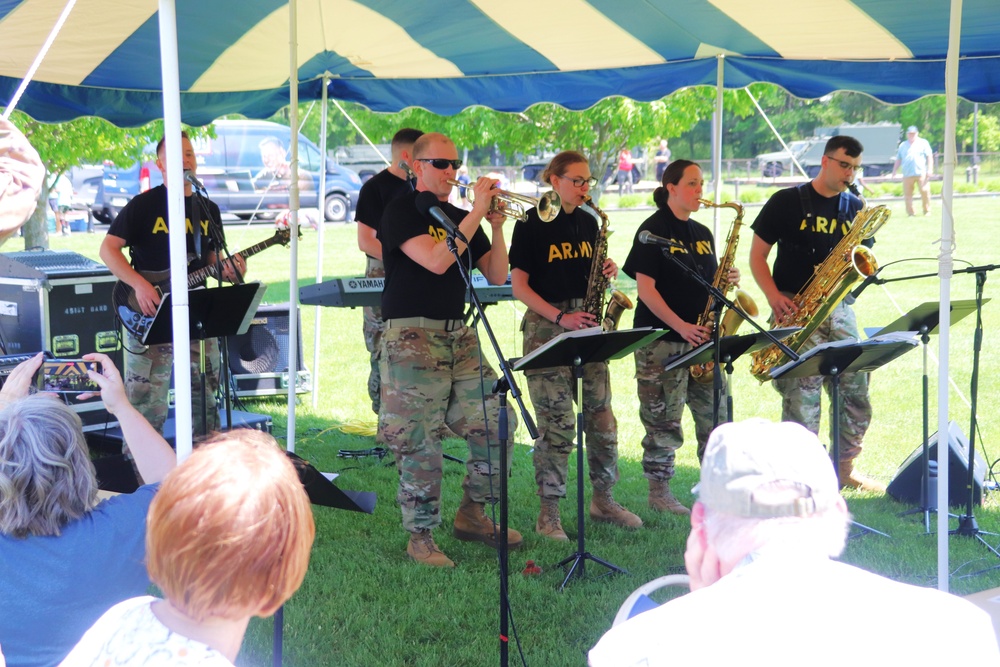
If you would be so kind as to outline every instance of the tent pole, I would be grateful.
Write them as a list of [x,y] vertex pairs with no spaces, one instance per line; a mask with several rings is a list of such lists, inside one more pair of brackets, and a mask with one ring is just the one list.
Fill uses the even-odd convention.
[[[717,59],[717,72],[716,105],[713,117],[712,148],[712,166],[714,186],[714,201],[721,204],[722,188],[721,155],[724,91],[724,54],[718,54]],[[713,234],[715,239],[719,239],[720,229],[720,217],[721,209],[717,207],[713,209]]]
[[[949,42],[946,60],[945,79],[946,113],[945,123],[943,181],[941,205],[941,235],[939,259],[940,299],[939,321],[938,426],[938,472],[937,507],[946,509],[937,511],[938,561],[938,588],[943,591],[949,591],[949,554],[948,550],[949,528],[948,522],[949,476],[948,464],[950,447],[942,439],[948,432],[950,309],[950,285],[953,266],[954,224],[952,212],[952,197],[956,152],[955,148],[958,76],[958,58],[960,47],[962,0],[952,0],[950,13]],[[976,433],[969,433],[970,442],[976,437]],[[968,463],[974,467],[974,460]]]
[[175,383],[175,438],[178,462],[185,460],[192,450],[192,412],[190,342],[187,278],[187,250],[184,205],[183,162],[180,136],[181,122],[176,12],[174,0],[159,0],[158,22],[159,26],[163,93],[164,131],[167,166],[166,182],[173,184],[167,191],[172,307],[173,345],[173,370]]
[[[329,74],[322,78],[320,139],[319,143],[321,155],[320,164],[319,188],[317,196],[317,206],[319,210],[317,234],[318,241],[316,275],[316,283],[320,283],[323,279],[325,212],[326,169],[327,156],[328,90]],[[314,410],[318,405],[320,374],[320,351],[322,306],[316,306],[314,317],[314,345],[312,363],[313,372],[312,381],[312,406]]]
[[286,449],[291,452],[295,452],[295,415],[296,389],[298,365],[298,275],[297,267],[298,257],[299,168],[298,151],[298,115],[297,38],[297,0],[290,0],[289,5],[289,92],[291,139],[291,170],[289,231],[290,229],[289,316],[288,401],[286,439]]

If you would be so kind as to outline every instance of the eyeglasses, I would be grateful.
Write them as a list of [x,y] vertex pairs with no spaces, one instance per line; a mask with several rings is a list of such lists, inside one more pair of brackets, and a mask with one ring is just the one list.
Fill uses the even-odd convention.
[[849,169],[854,172],[858,172],[862,171],[863,167],[862,165],[855,165],[851,163],[836,159],[829,155],[825,155],[829,160],[838,165],[845,170]]
[[571,178],[564,176],[559,176],[559,177],[572,183],[576,187],[583,187],[585,184],[591,187],[597,186],[598,180],[596,177],[580,178]]
[[462,166],[464,160],[456,159],[428,158],[416,158],[416,161],[419,161],[429,163],[436,169],[440,170],[444,170],[450,167],[456,170]]

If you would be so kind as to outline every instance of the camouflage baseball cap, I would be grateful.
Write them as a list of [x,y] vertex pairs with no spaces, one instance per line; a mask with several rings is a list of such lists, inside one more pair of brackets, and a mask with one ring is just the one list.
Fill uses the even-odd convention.
[[835,505],[839,496],[838,483],[831,460],[816,436],[801,425],[790,422],[776,423],[761,419],[751,419],[740,422],[722,424],[713,431],[708,442],[701,468],[701,480],[694,490],[702,504],[714,511],[750,518],[805,517],[821,512]]

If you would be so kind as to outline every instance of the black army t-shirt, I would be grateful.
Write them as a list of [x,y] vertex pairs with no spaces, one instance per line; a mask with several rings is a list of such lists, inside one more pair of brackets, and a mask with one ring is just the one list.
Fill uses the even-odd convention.
[[754,233],[771,246],[777,244],[777,250],[772,269],[772,275],[778,289],[786,293],[797,294],[811,277],[815,269],[844,237],[861,205],[861,200],[853,195],[845,195],[850,199],[845,220],[838,220],[841,194],[829,198],[820,196],[810,183],[805,186],[811,207],[812,216],[807,216],[798,187],[788,188],[775,193],[763,207],[752,226]]
[[526,222],[518,222],[514,228],[509,255],[511,268],[525,271],[529,276],[528,284],[537,294],[550,303],[585,297],[598,230],[597,219],[578,206],[571,214],[561,210],[555,219],[547,223],[540,220],[535,209],[529,210]]
[[355,219],[359,224],[363,224],[377,231],[387,204],[396,198],[412,191],[413,188],[409,180],[399,178],[386,169],[376,174],[363,185],[360,191],[355,211]]
[[[161,185],[136,196],[122,209],[108,230],[108,234],[124,239],[125,245],[129,248],[132,266],[139,271],[164,271],[170,268],[169,239],[167,220],[167,191],[165,186]],[[218,206],[209,200],[201,197],[201,203],[196,203],[193,197],[185,197],[185,218],[187,230],[187,244],[189,260],[189,271],[206,266],[208,254],[216,248],[209,234],[208,214],[218,223],[221,219]],[[202,260],[195,259],[195,248],[192,221],[192,208],[195,204],[199,207],[197,212],[202,232]],[[223,228],[219,222],[218,229]]]
[[[638,241],[639,234],[643,231],[674,241],[683,246],[665,249],[711,282],[717,269],[717,261],[712,233],[707,227],[693,220],[681,221],[667,207],[657,211],[639,227],[629,255],[622,270],[633,279],[639,272],[654,279],[657,291],[671,309],[685,322],[695,323],[707,304],[708,291],[685,271],[663,255],[661,246],[643,244]],[[668,328],[666,324],[657,317],[640,298],[634,317],[634,327]],[[660,339],[680,342],[684,339],[675,331],[671,330]]]
[[[444,243],[447,236],[446,230],[435,221],[420,215],[416,205],[417,192],[411,192],[395,199],[388,204],[377,233],[382,246],[386,273],[385,285],[382,297],[382,319],[421,317],[436,319],[462,319],[464,315],[466,286],[458,266],[454,263],[442,274],[434,274],[406,255],[401,248],[405,241],[427,233],[438,243]],[[470,251],[473,266],[491,250],[490,242],[481,226],[470,240],[470,245],[460,257],[463,264],[469,263]],[[450,219],[459,224],[469,212],[445,202],[439,202],[439,206]]]

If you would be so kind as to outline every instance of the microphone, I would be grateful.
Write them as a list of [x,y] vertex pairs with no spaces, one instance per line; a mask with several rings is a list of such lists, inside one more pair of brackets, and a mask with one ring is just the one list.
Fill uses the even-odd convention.
[[193,171],[189,170],[184,170],[184,179],[189,183],[196,189],[205,192],[207,192],[200,180],[196,177]]
[[880,269],[865,278],[863,282],[845,298],[845,302],[849,305],[853,304],[857,298],[870,284],[881,284],[883,281],[877,278]]
[[438,198],[431,192],[427,191],[423,191],[418,194],[416,198],[416,205],[419,212],[425,217],[431,218],[443,226],[450,236],[455,237],[468,244],[468,241],[458,227],[444,212],[440,207]]
[[649,230],[644,230],[639,233],[637,239],[642,244],[656,245],[669,248],[676,248],[686,250],[686,248],[681,243],[652,234]]

